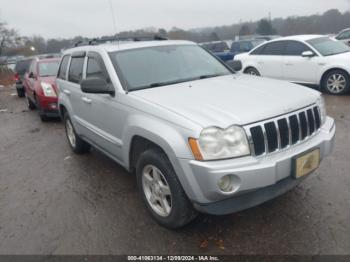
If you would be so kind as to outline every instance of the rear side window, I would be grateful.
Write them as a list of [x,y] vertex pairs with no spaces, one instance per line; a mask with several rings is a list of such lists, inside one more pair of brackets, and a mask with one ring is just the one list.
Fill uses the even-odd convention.
[[23,75],[27,72],[29,71],[29,67],[31,63],[32,60],[23,60],[18,62],[17,61],[15,68],[15,70],[18,74]]
[[61,79],[65,80],[66,78],[66,73],[68,65],[69,60],[69,56],[64,56],[60,65],[60,67],[58,73],[58,78]]
[[287,56],[301,56],[303,52],[308,51],[310,51],[310,47],[309,49],[305,44],[299,42],[293,41],[288,41],[286,45],[286,49],[285,54]]
[[250,55],[261,55],[261,54],[265,47],[265,45],[261,46],[250,53]]
[[285,49],[286,43],[283,41],[277,41],[279,42],[274,42],[264,45],[264,49],[262,51],[261,49],[260,55],[274,55],[278,56],[280,55],[284,55],[285,51]]
[[82,79],[83,73],[84,57],[73,57],[71,60],[70,68],[69,71],[69,75],[68,80],[71,82],[75,83],[80,84],[80,83]]

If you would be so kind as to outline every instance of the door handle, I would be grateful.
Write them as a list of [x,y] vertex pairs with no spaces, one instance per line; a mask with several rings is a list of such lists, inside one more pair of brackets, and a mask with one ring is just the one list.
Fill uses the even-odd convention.
[[71,92],[68,90],[64,89],[63,91],[66,95],[70,96]]
[[259,64],[264,64],[264,62],[260,61],[256,62]]
[[82,97],[82,101],[88,104],[91,104],[92,102],[92,100],[86,97]]
[[293,66],[293,63],[287,63],[284,65],[289,66]]

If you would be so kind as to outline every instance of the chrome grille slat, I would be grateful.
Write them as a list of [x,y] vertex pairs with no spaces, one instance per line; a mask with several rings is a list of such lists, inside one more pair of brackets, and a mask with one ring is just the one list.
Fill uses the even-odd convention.
[[289,146],[293,145],[292,144],[292,138],[291,129],[289,117],[286,117],[286,119],[288,127],[288,132]]
[[[297,145],[302,142],[317,134],[321,128],[316,120],[320,117],[320,109],[315,105],[272,119],[263,121],[262,122],[245,126],[251,151],[253,156],[262,156],[274,153],[275,152],[281,151]],[[271,132],[273,126],[275,127]],[[283,139],[283,146],[282,143],[282,137]],[[302,117],[303,121],[300,121]],[[277,146],[275,145],[277,140]]]
[[277,135],[278,149],[279,151],[281,148],[281,142],[280,131],[278,127],[278,123],[277,120],[274,120],[274,123],[276,127]]
[[264,140],[265,150],[265,154],[269,153],[268,142],[267,137],[266,130],[264,125],[261,125],[262,130],[263,132]]

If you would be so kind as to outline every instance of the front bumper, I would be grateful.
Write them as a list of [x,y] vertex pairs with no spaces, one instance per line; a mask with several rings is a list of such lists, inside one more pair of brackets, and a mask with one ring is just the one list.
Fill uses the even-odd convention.
[[[207,162],[202,162],[191,160],[179,159],[179,167],[176,171],[183,172],[180,178],[182,184],[188,196],[198,210],[205,213],[216,214],[227,214],[239,211],[263,203],[284,193],[298,185],[300,181],[292,178],[292,159],[297,156],[312,149],[320,148],[321,160],[330,154],[333,148],[335,133],[335,123],[333,119],[328,117],[325,123],[318,134],[306,141],[283,151],[277,152],[264,157],[246,157],[237,159]],[[229,194],[221,192],[218,187],[218,182],[224,175],[233,175],[236,177],[235,181],[238,189],[233,193]]]
[[58,102],[58,98],[56,97],[50,97],[40,96],[39,98],[40,108],[43,114],[49,117],[59,117]]

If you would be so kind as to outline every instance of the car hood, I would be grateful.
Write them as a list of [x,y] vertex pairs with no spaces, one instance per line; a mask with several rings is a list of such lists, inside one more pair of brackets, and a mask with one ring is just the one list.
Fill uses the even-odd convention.
[[348,62],[350,58],[350,52],[346,52],[348,53],[343,53],[330,56],[328,56],[325,58],[334,59],[341,60],[345,60],[348,64]]
[[275,80],[243,75],[231,75],[214,78],[149,89],[142,90],[131,92],[130,94],[151,102],[167,110],[182,116],[204,127],[215,126],[225,128],[233,124],[242,125],[263,120],[291,112],[315,103],[320,94],[316,91],[309,89],[305,87],[289,83]]

